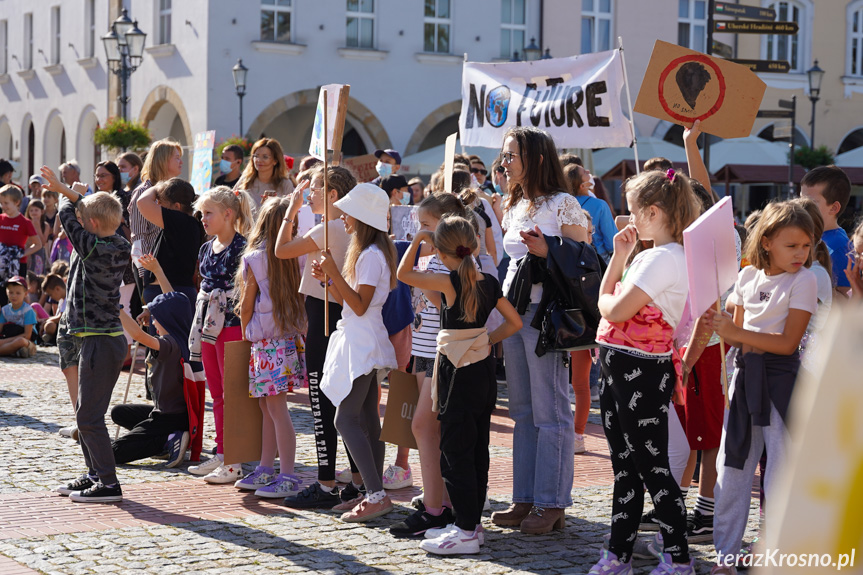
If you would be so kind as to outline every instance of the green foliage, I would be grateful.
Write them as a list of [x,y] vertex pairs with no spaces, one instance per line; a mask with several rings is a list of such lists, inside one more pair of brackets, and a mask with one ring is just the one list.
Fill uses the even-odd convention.
[[221,157],[224,148],[230,145],[239,145],[244,151],[244,157],[249,157],[253,143],[243,137],[233,135],[230,137],[219,141],[214,151],[216,160]]
[[135,151],[143,151],[148,147],[152,139],[149,130],[141,124],[133,120],[124,119],[119,117],[113,117],[108,119],[104,127],[99,128],[95,131],[94,140],[96,144],[119,150],[123,149]]
[[810,170],[816,167],[833,164],[834,160],[833,155],[827,147],[822,145],[814,149],[805,146],[796,148],[794,159],[796,164]]

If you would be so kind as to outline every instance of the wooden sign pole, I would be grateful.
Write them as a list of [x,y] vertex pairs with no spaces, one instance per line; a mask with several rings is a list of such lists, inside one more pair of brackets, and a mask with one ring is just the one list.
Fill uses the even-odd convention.
[[[725,400],[725,410],[729,409],[730,405],[729,396],[729,388],[726,364],[726,348],[724,338],[720,336],[720,342],[719,340],[721,359],[721,369],[722,377],[723,393]],[[716,252],[715,241],[713,245],[714,257],[714,269],[716,280],[717,290],[719,285],[719,275],[716,257]],[[717,299],[715,305],[718,315],[722,313],[721,304],[721,294],[717,292]]]
[[[323,148],[324,176],[324,249],[326,253],[329,249],[329,235],[328,230],[329,226],[328,175],[328,144],[327,140],[328,132],[328,97],[326,88],[323,92],[323,138],[324,144]],[[324,279],[324,301],[325,305],[324,312],[324,333],[325,337],[329,337],[329,279],[325,274]]]

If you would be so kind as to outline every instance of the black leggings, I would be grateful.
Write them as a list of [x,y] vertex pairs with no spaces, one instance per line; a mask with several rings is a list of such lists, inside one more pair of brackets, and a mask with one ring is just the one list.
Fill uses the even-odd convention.
[[675,371],[670,357],[653,357],[600,345],[601,374],[600,387],[600,407],[615,476],[612,510],[610,551],[626,562],[630,559],[643,510],[643,489],[645,485],[653,500],[662,533],[665,552],[670,554],[675,563],[689,563],[686,528],[686,510],[679,486],[671,474],[668,453],[668,409],[675,383]]
[[[308,295],[305,301],[308,324],[306,343],[306,363],[309,380],[309,394],[314,422],[314,431],[318,464],[318,479],[322,481],[335,481],[338,436],[335,424],[336,407],[332,403],[320,390],[320,386],[329,338],[324,335],[324,301]],[[335,331],[337,322],[341,318],[342,306],[329,301],[329,334]],[[358,470],[346,446],[351,471],[356,474]]]

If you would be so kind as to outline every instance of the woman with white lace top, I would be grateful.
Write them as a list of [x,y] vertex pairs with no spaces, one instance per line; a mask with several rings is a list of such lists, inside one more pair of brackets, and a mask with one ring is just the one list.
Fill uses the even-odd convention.
[[[499,526],[520,526],[522,533],[544,533],[564,527],[564,509],[572,504],[571,493],[573,478],[574,424],[568,396],[569,377],[564,353],[550,352],[539,358],[535,352],[539,331],[530,326],[542,296],[542,284],[534,284],[531,290],[530,305],[523,319],[523,327],[518,333],[503,342],[506,367],[510,415],[515,422],[513,444],[513,504],[508,510],[493,514],[492,521]],[[504,233],[503,247],[511,259],[502,291],[507,293],[521,259],[529,253],[542,258],[547,257],[548,247],[543,235],[564,237],[583,242],[588,240],[588,222],[576,198],[567,192],[567,185],[553,140],[547,133],[529,126],[509,129],[504,138],[501,160],[508,179],[508,195],[504,205],[502,226]]]

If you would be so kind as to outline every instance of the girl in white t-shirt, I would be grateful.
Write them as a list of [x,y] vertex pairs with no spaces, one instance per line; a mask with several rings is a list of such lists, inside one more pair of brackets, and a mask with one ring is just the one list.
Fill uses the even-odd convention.
[[[813,221],[806,209],[794,200],[768,204],[747,240],[745,254],[751,265],[742,269],[729,300],[735,306],[733,317],[710,310],[706,316],[716,332],[732,345],[741,348],[736,360],[728,414],[717,461],[716,508],[714,518],[714,541],[718,557],[738,556],[748,518],[751,488],[756,468],[766,448],[765,496],[772,489],[776,471],[784,462],[788,433],[784,422],[800,363],[798,347],[818,303],[816,275],[806,267],[811,262],[814,231]],[[714,566],[712,573],[735,574],[736,570],[733,562]]]
[[385,447],[380,440],[380,426],[378,392],[379,379],[398,366],[395,353],[382,318],[382,308],[390,292],[396,285],[397,251],[388,234],[389,199],[387,193],[373,184],[365,183],[358,185],[334,204],[344,215],[345,228],[351,239],[341,271],[330,253],[326,252],[312,266],[314,277],[322,282],[328,277],[331,284],[331,292],[336,301],[343,304],[342,318],[330,338],[324,365],[321,389],[336,407],[335,424],[359,470],[368,494],[340,517],[345,522],[362,522],[384,515],[394,508],[383,487],[382,481]]
[[[686,265],[682,243],[683,230],[700,214],[700,205],[686,176],[670,170],[646,172],[628,181],[625,188],[631,223],[614,237],[614,251],[600,289],[599,309],[602,315],[597,337],[600,347],[601,376],[600,385],[600,408],[615,475],[610,544],[590,573],[631,573],[630,561],[643,509],[642,489],[646,486],[652,497],[664,544],[657,573],[694,575],[694,562],[688,557],[686,511],[679,486],[670,471],[668,421],[670,400],[679,382],[674,358],[673,333],[681,319],[688,292]],[[625,262],[639,240],[652,240],[654,247],[638,254],[626,269]]]

